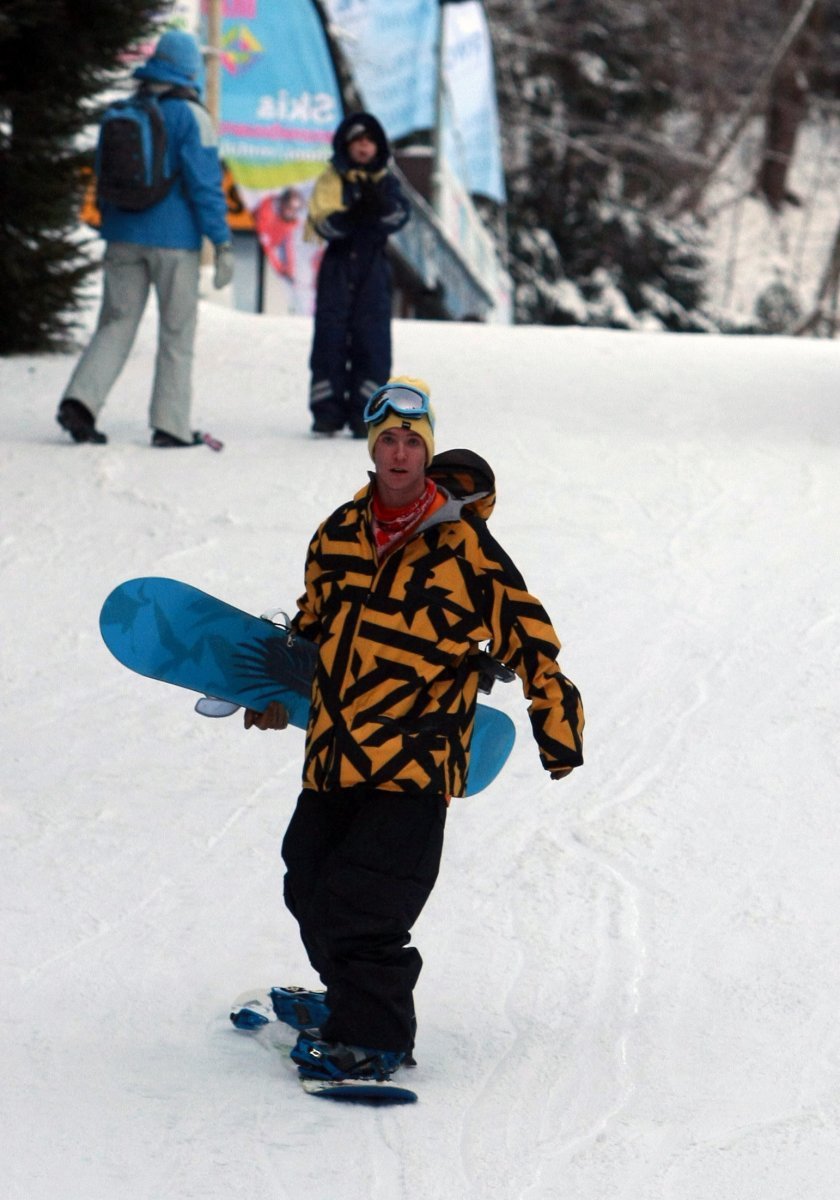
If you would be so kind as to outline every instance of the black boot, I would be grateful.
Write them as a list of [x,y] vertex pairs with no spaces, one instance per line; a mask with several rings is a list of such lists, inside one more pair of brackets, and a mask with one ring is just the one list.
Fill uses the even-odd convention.
[[341,425],[327,418],[316,416],[313,421],[312,430],[313,435],[320,437],[332,437],[341,430]]
[[76,443],[90,442],[96,444],[106,444],[108,439],[104,433],[96,429],[94,416],[83,403],[73,398],[66,398],[60,402],[56,418],[60,426],[68,432]]
[[202,444],[202,436],[200,431],[194,431],[191,440],[187,441],[178,438],[166,431],[155,429],[152,436],[151,443],[153,447],[161,448],[188,447]]

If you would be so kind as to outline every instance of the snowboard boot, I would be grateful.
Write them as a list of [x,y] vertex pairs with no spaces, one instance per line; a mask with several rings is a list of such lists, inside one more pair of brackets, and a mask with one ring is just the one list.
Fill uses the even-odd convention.
[[305,1033],[301,1033],[291,1052],[291,1058],[298,1066],[299,1073],[302,1077],[337,1081],[350,1080],[366,1080],[387,1081],[399,1067],[404,1057],[403,1053],[326,1042],[312,1038]]
[[275,1014],[279,1020],[299,1031],[308,1031],[317,1034],[329,1016],[329,1010],[325,1002],[326,993],[322,991],[310,991],[300,986],[270,988],[269,994]]
[[70,434],[74,442],[81,443],[106,444],[108,439],[104,433],[96,429],[94,416],[83,403],[73,398],[66,398],[60,402],[56,418],[60,426]]
[[259,1029],[272,1022],[279,1020],[299,1032],[306,1031],[315,1039],[319,1036],[320,1028],[329,1016],[324,991],[311,991],[303,987],[291,986],[287,987],[273,987],[266,991],[256,990],[238,997],[231,1009],[230,1020],[237,1029],[249,1032]]

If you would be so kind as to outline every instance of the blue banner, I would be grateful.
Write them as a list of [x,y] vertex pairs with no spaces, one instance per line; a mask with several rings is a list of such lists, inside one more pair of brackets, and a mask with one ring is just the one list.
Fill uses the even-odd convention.
[[479,0],[445,5],[442,10],[444,26],[444,156],[470,195],[481,194],[502,204],[505,200],[492,48],[485,12]]

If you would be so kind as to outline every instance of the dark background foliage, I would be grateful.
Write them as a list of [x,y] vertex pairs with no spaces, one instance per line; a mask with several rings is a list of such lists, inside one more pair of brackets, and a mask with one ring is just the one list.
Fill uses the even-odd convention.
[[837,94],[840,5],[834,0],[816,0],[805,28],[780,67],[768,79],[766,70],[785,30],[802,5],[802,0],[547,0],[486,0],[494,43],[509,200],[507,228],[518,321],[627,325],[626,303],[635,319],[649,315],[670,330],[701,330],[714,326],[704,309],[703,190],[718,151],[743,108],[752,101],[756,117],[765,117],[767,145],[755,186],[772,207],[796,201],[786,190],[786,176],[798,124],[805,119],[815,96]]
[[65,348],[73,331],[76,310],[91,263],[80,251],[78,216],[82,185],[81,168],[87,158],[77,148],[80,133],[91,120],[94,102],[108,82],[127,46],[148,33],[155,15],[169,6],[162,0],[65,0],[54,4],[38,0],[5,0],[0,11],[0,227],[0,260],[4,285],[0,290],[0,353],[44,351]]
[[[755,177],[755,190],[776,212],[797,201],[786,179],[798,128],[822,96],[836,98],[840,81],[840,0],[484,0],[495,48],[500,116],[509,202],[504,215],[483,206],[495,224],[514,283],[515,317],[521,322],[626,326],[649,322],[673,331],[719,328],[705,304],[705,239],[702,199],[719,154],[746,110],[765,125],[765,148]],[[0,353],[63,349],[71,338],[90,266],[77,223],[85,156],[78,147],[126,47],[150,32],[153,19],[170,8],[167,0],[2,0],[0,23],[0,248],[4,287],[0,291]],[[785,58],[766,74],[786,28],[807,7],[807,23]]]

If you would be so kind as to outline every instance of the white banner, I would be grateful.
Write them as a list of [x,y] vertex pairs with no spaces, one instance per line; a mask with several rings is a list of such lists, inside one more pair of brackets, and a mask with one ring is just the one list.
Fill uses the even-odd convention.
[[366,107],[379,118],[391,140],[434,127],[436,49],[440,18],[444,26],[444,152],[468,193],[484,195],[500,203],[505,201],[491,41],[482,4],[477,0],[440,5],[439,0],[325,0],[331,24],[330,34],[337,40],[349,62]]
[[492,47],[485,12],[479,0],[443,5],[444,32],[444,155],[469,193],[484,195],[503,203],[505,198],[501,158]]

